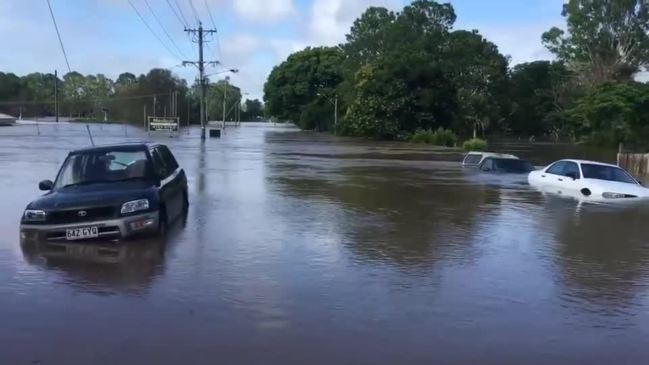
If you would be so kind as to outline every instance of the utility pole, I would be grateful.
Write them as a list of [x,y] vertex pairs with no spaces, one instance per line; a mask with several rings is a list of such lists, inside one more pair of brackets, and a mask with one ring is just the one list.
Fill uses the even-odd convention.
[[59,117],[58,98],[58,77],[57,70],[55,70],[54,75],[55,76],[54,83],[54,98],[55,118],[55,122],[58,123],[59,121]]
[[228,85],[229,77],[226,76],[225,79],[224,88],[223,107],[223,127],[225,130],[226,122],[225,120],[226,116],[226,105],[227,89]]
[[334,101],[334,133],[336,133],[337,124],[338,116],[338,97],[336,93]]
[[206,136],[205,127],[206,129],[205,110],[206,101],[205,98],[205,84],[204,69],[205,63],[212,64],[216,64],[219,62],[217,61],[204,62],[203,56],[204,34],[211,34],[216,33],[216,29],[203,29],[202,25],[199,21],[199,25],[198,29],[185,28],[184,30],[189,33],[197,35],[197,40],[199,52],[199,61],[183,61],[183,65],[192,64],[198,67],[199,73],[200,99],[200,111],[201,133],[201,139],[204,140]]

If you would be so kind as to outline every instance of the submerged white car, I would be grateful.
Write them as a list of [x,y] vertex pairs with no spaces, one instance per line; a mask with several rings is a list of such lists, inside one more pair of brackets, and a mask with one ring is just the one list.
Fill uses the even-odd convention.
[[511,159],[518,159],[518,157],[510,154],[496,153],[492,152],[470,151],[464,157],[462,162],[462,166],[467,167],[476,167],[480,165],[485,159],[490,157],[494,158]]
[[649,190],[643,186],[625,170],[615,165],[583,160],[560,160],[540,170],[531,171],[528,177],[529,184],[543,191],[573,197],[584,200],[601,201],[626,201],[642,199],[649,199]]

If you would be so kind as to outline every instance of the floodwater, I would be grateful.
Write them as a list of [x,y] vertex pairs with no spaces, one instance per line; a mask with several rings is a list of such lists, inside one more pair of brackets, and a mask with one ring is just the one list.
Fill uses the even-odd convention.
[[[555,364],[647,364],[649,358],[649,209],[637,207],[594,206],[542,195],[525,185],[525,179],[485,177],[459,167],[460,153],[404,144],[367,142],[296,131],[290,127],[254,124],[228,128],[223,138],[200,142],[196,128],[175,138],[148,135],[122,126],[90,126],[97,144],[149,138],[168,144],[186,171],[190,188],[190,209],[185,227],[177,223],[166,242],[146,240],[123,243],[20,247],[18,222],[24,206],[38,194],[37,181],[54,177],[68,150],[90,144],[84,124],[0,127],[0,165],[2,169],[0,265],[0,364]],[[502,145],[501,150],[519,153],[542,165],[556,157],[556,146],[520,144]]]

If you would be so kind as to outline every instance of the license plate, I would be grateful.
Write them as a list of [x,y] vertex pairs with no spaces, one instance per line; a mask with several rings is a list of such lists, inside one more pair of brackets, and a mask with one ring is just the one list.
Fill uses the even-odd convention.
[[84,227],[80,228],[66,229],[66,240],[75,240],[91,238],[95,238],[99,236],[98,227],[94,226],[89,227]]

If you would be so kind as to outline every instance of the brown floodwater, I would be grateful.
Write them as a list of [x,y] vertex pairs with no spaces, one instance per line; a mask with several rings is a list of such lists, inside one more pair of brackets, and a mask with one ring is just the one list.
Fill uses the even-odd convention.
[[[90,144],[84,124],[0,127],[0,165],[2,169],[0,265],[0,364],[557,364],[647,364],[649,353],[649,210],[641,206],[627,207],[588,205],[543,195],[531,189],[522,178],[483,176],[459,166],[460,152],[396,143],[376,143],[297,131],[285,125],[251,124],[226,129],[224,137],[200,143],[197,128],[174,138],[146,135],[134,127],[91,125],[95,141],[102,144],[143,139],[167,142],[188,175],[191,203],[186,224],[176,224],[166,241],[144,240],[119,243],[22,246],[19,240],[19,219],[26,204],[39,194],[37,181],[54,177],[68,150]],[[496,145],[500,151],[518,153],[540,166],[560,157],[615,158],[611,153],[579,150],[567,145],[534,144],[511,142]]]

